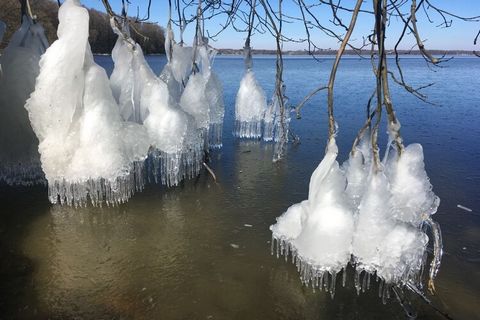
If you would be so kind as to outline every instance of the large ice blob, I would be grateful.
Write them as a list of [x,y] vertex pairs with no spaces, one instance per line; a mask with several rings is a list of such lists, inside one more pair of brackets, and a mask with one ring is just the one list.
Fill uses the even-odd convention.
[[245,73],[240,83],[240,87],[236,96],[235,113],[235,122],[234,135],[241,138],[260,138],[262,134],[262,126],[263,118],[267,109],[267,105],[265,93],[257,81],[252,70],[248,69]]
[[[176,185],[183,179],[195,176],[199,173],[203,157],[203,142],[198,133],[194,119],[180,108],[171,95],[167,84],[153,73],[144,56],[141,47],[130,38],[126,30],[121,31],[112,24],[119,37],[114,50],[115,54],[114,60],[115,66],[111,79],[112,88],[120,93],[117,97],[122,110],[131,110],[132,114],[128,119],[144,125],[148,132],[150,147],[149,156],[146,167],[148,176],[156,182],[160,182],[169,186]],[[122,99],[122,92],[127,97],[127,99]]]
[[308,200],[290,207],[282,216],[277,219],[277,224],[271,226],[273,237],[277,242],[278,249],[280,254],[288,255],[290,251],[297,264],[303,282],[320,288],[324,287],[333,294],[335,289],[336,274],[346,267],[351,257],[351,246],[354,229],[354,222],[352,210],[344,193],[346,182],[344,174],[336,160],[338,149],[333,137],[329,143],[325,157],[313,173],[310,180]]
[[140,170],[149,146],[146,130],[137,124],[124,122],[120,115],[118,106],[113,97],[105,70],[95,64],[88,40],[88,11],[80,5],[79,0],[65,0],[59,11],[58,38],[40,59],[40,71],[34,91],[26,105],[33,128],[40,142],[39,148],[42,166],[49,184],[49,198],[52,203],[64,203],[78,205],[85,205],[89,199],[95,205],[103,203],[114,204],[125,202],[135,190],[143,187],[143,177]]

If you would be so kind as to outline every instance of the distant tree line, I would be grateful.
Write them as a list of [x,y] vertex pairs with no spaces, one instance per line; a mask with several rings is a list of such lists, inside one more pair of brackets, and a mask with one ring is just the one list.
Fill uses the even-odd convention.
[[[95,9],[88,9],[90,17],[89,23],[90,29],[89,40],[93,53],[110,54],[118,36],[111,29],[108,15]],[[164,29],[157,24],[141,22],[134,24],[136,31],[132,30],[131,33],[133,39],[140,44],[145,54],[153,54],[164,53]],[[58,5],[56,1],[50,0],[30,0],[32,11],[45,30],[46,35],[50,44],[57,39],[56,31],[58,26]],[[6,23],[7,29],[2,42],[0,48],[6,47],[11,36],[19,28],[21,21],[21,15],[20,2],[17,0],[0,0],[0,20]]]

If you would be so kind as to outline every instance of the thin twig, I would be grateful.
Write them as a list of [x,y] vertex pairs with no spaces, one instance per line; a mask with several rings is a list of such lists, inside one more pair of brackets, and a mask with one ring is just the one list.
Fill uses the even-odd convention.
[[217,183],[216,175],[215,174],[213,170],[204,162],[203,161],[203,165],[212,177],[215,183]]

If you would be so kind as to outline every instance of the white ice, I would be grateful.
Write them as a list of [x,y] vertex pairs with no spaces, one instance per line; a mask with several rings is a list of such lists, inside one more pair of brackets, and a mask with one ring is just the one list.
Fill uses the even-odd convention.
[[331,274],[332,280],[328,290],[333,293],[336,274],[346,267],[350,260],[352,236],[354,228],[354,222],[353,213],[344,193],[346,181],[345,176],[336,159],[338,151],[335,141],[332,137],[325,156],[313,173],[310,180],[308,200],[292,206],[277,220],[277,224],[271,226],[273,236],[280,248],[281,253],[287,255],[289,250],[297,261],[297,265],[301,274],[303,282],[307,284],[311,282],[313,286],[322,287],[320,283]]
[[188,81],[180,100],[180,104],[183,110],[194,117],[197,129],[203,132],[205,139],[208,132],[210,118],[210,107],[205,92],[206,84],[206,80],[201,73],[197,72],[189,77]]
[[223,87],[218,76],[216,74],[212,68],[213,60],[216,54],[216,51],[208,47],[206,43],[204,45],[197,47],[197,63],[205,80],[205,96],[209,106],[209,117],[208,138],[207,140],[209,148],[218,148],[222,146],[222,137],[224,113]]
[[376,272],[377,276],[388,284],[396,284],[405,283],[419,273],[424,262],[423,258],[428,238],[421,230],[411,225],[395,219],[392,215],[392,209],[390,205],[391,195],[389,184],[386,175],[381,171],[370,175],[367,188],[359,206],[359,214],[353,241],[353,255],[355,256],[357,272],[365,271],[371,274]]
[[[426,249],[429,239],[423,228],[425,224],[432,225],[429,216],[437,211],[439,198],[434,194],[425,169],[422,146],[418,144],[412,144],[406,147],[400,155],[394,148],[386,158],[386,165],[380,164],[378,168],[373,167],[371,153],[370,134],[365,134],[348,159],[340,168],[336,159],[338,151],[333,139],[328,146],[326,155],[312,175],[310,182],[308,199],[292,206],[277,219],[277,223],[271,227],[273,239],[277,241],[277,255],[282,254],[286,256],[291,253],[296,262],[303,282],[333,291],[332,283],[326,286],[327,274],[334,276],[350,262],[356,270],[355,285],[358,291],[368,289],[371,275],[381,279],[380,294],[385,300],[389,293],[392,285],[418,284],[425,262]],[[437,247],[433,276],[437,272],[441,251]],[[363,281],[359,280],[363,274]]]
[[133,56],[132,52],[135,48],[135,44],[128,41],[123,37],[123,32],[128,33],[128,25],[124,25],[124,30],[118,30],[112,17],[111,22],[112,27],[119,36],[112,51],[112,59],[114,63],[114,68],[110,77],[110,83],[113,95],[120,107],[120,113],[124,120],[140,123],[143,121],[140,114],[138,97],[134,93],[135,74],[133,68]]
[[0,180],[12,185],[18,184],[27,185],[44,181],[44,176],[40,164],[40,157],[38,151],[38,140],[33,131],[24,104],[35,86],[35,79],[39,72],[39,65],[40,57],[45,51],[48,46],[48,42],[45,36],[43,28],[39,22],[34,23],[29,17],[24,15],[22,25],[13,35],[8,46],[2,53],[0,60],[1,71],[0,76]]
[[394,154],[388,159],[387,166],[387,171],[391,185],[392,198],[391,199],[391,205],[395,219],[412,224],[415,226],[419,226],[431,215],[437,211],[440,199],[433,193],[431,184],[425,170],[423,150],[421,144],[410,144],[405,149],[399,158],[397,152],[391,152]]
[[208,143],[210,148],[218,148],[222,147],[222,136],[223,128],[224,112],[225,108],[223,96],[223,87],[221,82],[217,75],[213,71],[209,74],[205,89],[206,93],[206,97],[209,104],[209,132]]
[[59,10],[58,40],[54,42],[42,57],[40,63],[40,73],[37,79],[35,89],[26,105],[33,128],[40,142],[39,149],[41,156],[42,166],[49,184],[49,197],[51,201],[77,205],[85,205],[89,199],[95,205],[103,203],[112,204],[125,202],[135,191],[143,186],[143,179],[140,168],[149,148],[147,131],[138,124],[124,122],[120,115],[118,106],[114,99],[106,72],[94,62],[93,57],[88,41],[88,11],[76,0],[66,0]]
[[188,46],[182,46],[179,44],[173,43],[172,54],[170,61],[170,67],[172,71],[173,76],[177,82],[181,84],[185,87],[187,81],[192,69],[193,65],[193,48]]
[[202,42],[194,47],[187,47],[177,44],[174,40],[173,32],[170,25],[167,25],[166,50],[168,63],[161,72],[160,77],[167,85],[168,91],[174,103],[179,103],[181,109],[193,117],[195,122],[195,126],[204,141],[204,149],[222,147],[222,137],[224,113],[224,109],[223,88],[220,80],[211,67],[213,59],[216,53],[213,49],[209,48],[207,43]]
[[117,87],[116,91],[129,93],[130,100],[126,99],[122,106],[121,94],[118,97],[121,110],[130,110],[138,116],[129,119],[144,125],[148,133],[151,148],[147,165],[148,174],[156,181],[170,186],[177,185],[184,177],[192,177],[198,174],[203,156],[203,142],[198,134],[193,117],[182,111],[172,96],[166,83],[154,74],[144,57],[141,47],[130,38],[125,30],[121,31],[112,24],[119,37],[114,50],[115,54],[114,58],[115,66],[111,81],[112,87]]
[[175,103],[179,103],[184,88],[183,84],[179,83],[175,78],[172,71],[170,62],[169,64],[168,62],[164,67],[162,71],[159,76],[160,79],[167,84],[167,89],[168,87],[169,94]]
[[161,161],[158,165],[161,170],[154,175],[161,178],[162,183],[169,185],[176,185],[184,178],[189,178],[198,175],[203,157],[203,142],[195,126],[194,118],[182,110],[170,95],[167,85],[155,76],[145,60],[140,47],[137,44],[137,49],[134,54],[137,67],[141,78],[148,80],[145,86],[141,92],[141,107],[149,112],[145,120],[144,124],[148,131],[151,145],[154,149],[152,156],[154,162]]
[[237,93],[235,108],[235,122],[234,135],[241,138],[260,138],[262,134],[262,124],[263,118],[267,109],[267,105],[265,93],[257,81],[253,71],[249,69],[247,69],[240,83],[240,87]]
[[351,203],[351,204],[357,214],[358,212],[358,207],[365,191],[367,181],[367,177],[371,169],[371,162],[370,135],[365,133],[358,145],[354,147],[354,152],[350,152],[348,160],[343,163],[342,167],[345,172],[346,178],[348,183],[347,184],[345,192]]
[[[180,57],[176,57],[173,60],[173,51],[176,44],[173,31],[171,27],[171,22],[169,22],[166,29],[165,34],[165,50],[167,59],[167,63],[164,67],[159,77],[161,79],[167,84],[168,90],[171,97],[175,103],[179,103],[181,95],[183,91],[186,84],[186,80],[191,71],[192,63],[193,56],[188,56],[188,61],[186,60],[180,63]],[[183,76],[179,77],[182,81],[178,81],[175,76],[174,72],[182,74],[181,72],[176,69],[184,69],[183,64],[185,67],[185,71],[183,72]],[[190,50],[189,48],[184,50]],[[178,53],[178,48],[176,52]],[[180,68],[180,64],[182,67]]]
[[425,262],[424,257],[429,237],[422,231],[422,225],[428,217],[436,211],[440,200],[434,194],[424,167],[422,147],[418,144],[413,144],[406,147],[399,157],[397,150],[391,150],[384,168],[382,164],[379,170],[370,170],[365,189],[358,208],[358,217],[354,237],[352,254],[355,258],[357,273],[364,271],[370,274],[374,274],[387,284],[382,295],[386,294],[389,285],[405,284],[410,281],[416,282]]

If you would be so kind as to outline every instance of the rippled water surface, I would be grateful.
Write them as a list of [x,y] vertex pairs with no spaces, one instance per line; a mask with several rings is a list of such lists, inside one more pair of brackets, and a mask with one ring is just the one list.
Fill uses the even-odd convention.
[[[152,185],[134,196],[127,204],[113,208],[73,208],[49,205],[45,188],[0,188],[0,319],[32,318],[139,319],[405,319],[404,312],[394,298],[384,305],[378,297],[376,284],[365,294],[356,295],[350,273],[344,289],[338,283],[334,300],[327,294],[302,287],[294,265],[270,255],[271,235],[268,228],[287,207],[306,198],[309,177],[324,154],[327,128],[325,94],[320,94],[304,107],[302,120],[292,119],[292,128],[301,138],[301,144],[290,147],[285,162],[272,164],[272,146],[253,142],[238,142],[231,137],[234,99],[243,71],[241,58],[221,57],[215,60],[215,68],[224,83],[226,110],[223,149],[213,153],[211,163],[219,181],[215,184],[206,173],[175,188],[168,189]],[[436,285],[438,296],[432,298],[434,305],[456,319],[480,319],[480,145],[480,59],[458,57],[449,62],[446,67],[432,73],[420,58],[404,59],[404,74],[413,85],[437,83],[425,91],[436,105],[426,105],[394,86],[393,96],[406,144],[419,141],[424,147],[427,169],[436,193],[442,199],[439,211],[434,217],[441,225],[444,237],[445,254]],[[374,87],[369,61],[351,57],[342,61],[337,79],[335,98],[339,133],[340,161],[345,159],[357,130],[363,122],[367,100]],[[307,58],[290,58],[285,61],[287,94],[292,104],[298,103],[309,91],[326,82],[332,59],[324,57],[320,63]],[[271,56],[255,59],[254,70],[270,96],[273,90],[275,61]],[[413,303],[421,319],[445,319],[432,308],[414,297]],[[164,63],[164,57],[149,57],[152,67],[158,72]],[[95,59],[110,72],[113,65],[110,58],[102,56]],[[458,208],[458,204],[471,208],[471,213]]]

